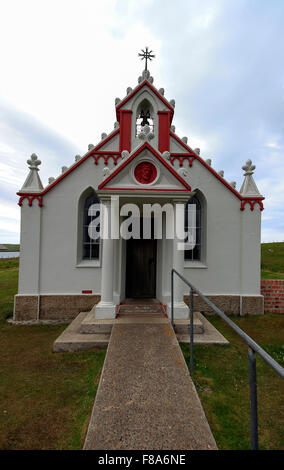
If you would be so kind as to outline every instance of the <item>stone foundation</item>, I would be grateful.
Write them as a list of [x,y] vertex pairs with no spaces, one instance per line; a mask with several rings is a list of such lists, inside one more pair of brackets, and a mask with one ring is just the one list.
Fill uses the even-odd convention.
[[[81,311],[88,311],[92,309],[94,305],[100,301],[100,295],[41,295],[40,298],[39,319],[42,320],[69,319],[74,319]],[[38,303],[38,296],[28,295],[16,295],[15,298],[14,315],[13,319],[17,321],[37,320]]]
[[[39,320],[73,319],[81,312],[86,312],[91,310],[100,300],[100,295],[40,295]],[[37,319],[38,302],[38,296],[28,295],[15,295],[14,318],[15,321],[28,321]],[[208,297],[218,308],[228,315],[240,315],[240,296],[234,295],[213,295]],[[259,315],[264,313],[263,296],[242,296],[242,315]],[[194,294],[194,310],[209,315],[214,315],[214,312],[198,295]],[[184,301],[188,306],[189,300],[189,296],[185,296]]]
[[[240,297],[239,295],[210,295],[206,297],[211,301],[221,310],[227,315],[261,315],[264,313],[264,309],[263,296],[244,296]],[[203,313],[207,315],[215,315],[215,312],[196,294],[194,294],[194,310]],[[185,296],[184,299],[186,304],[189,304],[189,296]],[[242,309],[241,305],[240,298],[242,301]]]

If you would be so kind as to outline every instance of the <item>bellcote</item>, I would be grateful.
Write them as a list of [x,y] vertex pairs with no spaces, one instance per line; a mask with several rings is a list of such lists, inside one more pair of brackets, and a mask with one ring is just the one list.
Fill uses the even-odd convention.
[[130,152],[140,145],[139,135],[145,126],[149,126],[152,136],[151,145],[162,153],[169,150],[170,142],[170,128],[174,113],[174,100],[168,102],[164,96],[164,88],[158,89],[153,86],[153,78],[148,70],[144,70],[138,80],[138,85],[133,89],[128,86],[126,96],[122,101],[118,98],[115,99],[117,119],[120,125],[120,151],[126,150]]

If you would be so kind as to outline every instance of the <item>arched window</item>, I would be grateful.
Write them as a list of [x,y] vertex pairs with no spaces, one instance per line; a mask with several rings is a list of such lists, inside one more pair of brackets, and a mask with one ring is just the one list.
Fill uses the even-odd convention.
[[184,257],[186,261],[201,261],[201,252],[202,248],[201,239],[201,205],[199,199],[194,195],[187,203],[185,209],[185,231],[188,235],[186,236],[185,243]]
[[96,235],[99,231],[100,227],[99,220],[100,211],[94,205],[100,204],[100,202],[96,195],[97,194],[92,194],[85,198],[83,213],[83,259],[95,260],[99,259],[100,253],[100,239]]

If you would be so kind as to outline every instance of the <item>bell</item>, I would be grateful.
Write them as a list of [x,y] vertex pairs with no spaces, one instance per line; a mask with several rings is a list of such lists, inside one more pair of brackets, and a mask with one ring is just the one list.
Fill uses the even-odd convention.
[[146,125],[150,125],[149,121],[147,120],[150,118],[150,114],[149,110],[145,113],[142,109],[139,117],[140,118],[142,118],[141,126],[144,127]]

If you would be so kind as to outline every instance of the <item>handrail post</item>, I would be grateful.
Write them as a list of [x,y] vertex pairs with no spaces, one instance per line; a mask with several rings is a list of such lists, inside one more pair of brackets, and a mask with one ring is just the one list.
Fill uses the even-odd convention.
[[258,450],[258,428],[257,395],[257,387],[256,366],[256,362],[255,351],[250,347],[248,348],[249,366],[249,373],[250,395],[250,412],[251,444],[251,450]]
[[193,321],[194,303],[193,290],[191,287],[190,292],[190,367],[192,374],[194,371],[194,326]]
[[171,274],[171,322],[173,329],[174,327],[174,272],[172,269]]

